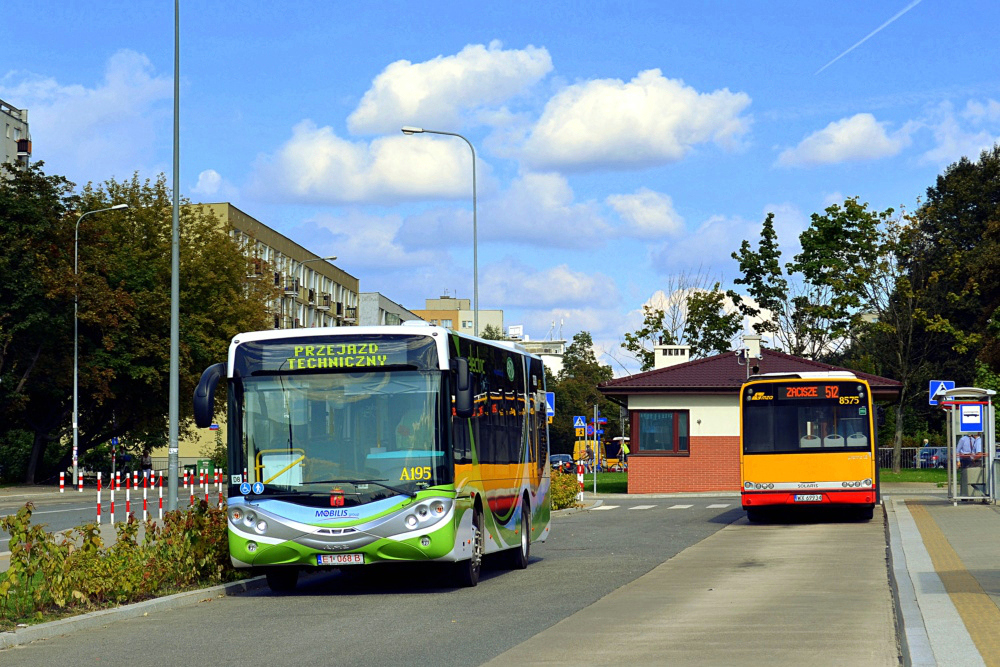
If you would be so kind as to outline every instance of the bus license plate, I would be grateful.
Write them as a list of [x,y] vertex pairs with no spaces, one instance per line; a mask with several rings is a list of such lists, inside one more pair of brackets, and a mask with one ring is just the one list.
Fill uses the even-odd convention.
[[364,564],[364,555],[359,553],[347,553],[343,554],[317,554],[317,561],[318,565],[347,565]]
[[794,498],[794,502],[819,502],[823,499],[821,494],[796,494]]

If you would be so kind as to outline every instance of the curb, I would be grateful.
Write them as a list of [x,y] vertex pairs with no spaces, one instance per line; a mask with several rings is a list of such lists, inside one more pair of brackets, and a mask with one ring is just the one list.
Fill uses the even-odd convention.
[[109,609],[104,609],[59,620],[0,633],[0,650],[81,630],[103,626],[110,622],[143,616],[151,612],[168,610],[194,604],[208,598],[236,595],[255,591],[266,586],[266,577],[260,576],[254,578],[181,593]]

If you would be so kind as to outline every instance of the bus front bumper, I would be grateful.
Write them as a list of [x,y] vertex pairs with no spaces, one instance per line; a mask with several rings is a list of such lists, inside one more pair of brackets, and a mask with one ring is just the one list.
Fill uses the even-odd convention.
[[813,489],[794,491],[741,492],[743,509],[772,506],[839,505],[858,506],[874,506],[876,502],[876,490],[872,488],[862,489],[841,490]]

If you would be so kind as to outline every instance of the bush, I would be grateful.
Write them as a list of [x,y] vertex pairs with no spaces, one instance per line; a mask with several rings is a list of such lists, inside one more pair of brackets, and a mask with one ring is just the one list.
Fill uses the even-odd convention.
[[579,491],[579,483],[575,474],[568,474],[557,471],[552,471],[550,492],[551,500],[551,508],[555,510],[573,507],[578,505],[576,498]]
[[111,547],[104,548],[98,525],[93,523],[68,531],[62,540],[44,530],[44,526],[31,524],[32,504],[28,503],[16,514],[0,519],[0,527],[10,533],[10,567],[0,580],[0,628],[7,629],[18,622],[31,619],[41,620],[44,613],[74,608],[81,611],[144,600],[190,588],[216,584],[241,578],[243,574],[234,569],[230,563],[225,510],[213,508],[203,501],[187,509],[166,513],[162,527],[152,521],[146,522],[144,541],[138,541],[139,524],[132,514],[126,522],[116,524],[117,540]]

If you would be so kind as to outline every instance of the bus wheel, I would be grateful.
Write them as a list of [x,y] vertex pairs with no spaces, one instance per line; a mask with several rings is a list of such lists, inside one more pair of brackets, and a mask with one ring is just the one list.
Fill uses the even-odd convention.
[[456,563],[457,577],[459,584],[466,587],[474,587],[478,584],[485,547],[485,537],[483,529],[483,518],[481,510],[477,508],[474,512],[473,517],[472,557],[468,560]]
[[266,578],[268,586],[273,593],[288,593],[295,590],[299,573],[297,568],[293,567],[277,567],[266,570]]
[[520,542],[518,548],[511,551],[511,557],[510,562],[513,569],[524,569],[528,566],[530,555],[530,530],[531,518],[530,507],[526,499],[522,505],[520,523]]
[[765,519],[764,511],[759,509],[746,509],[746,513],[748,522],[753,523],[763,523]]
[[874,507],[866,507],[858,510],[857,513],[858,520],[863,521],[871,521],[874,516]]

